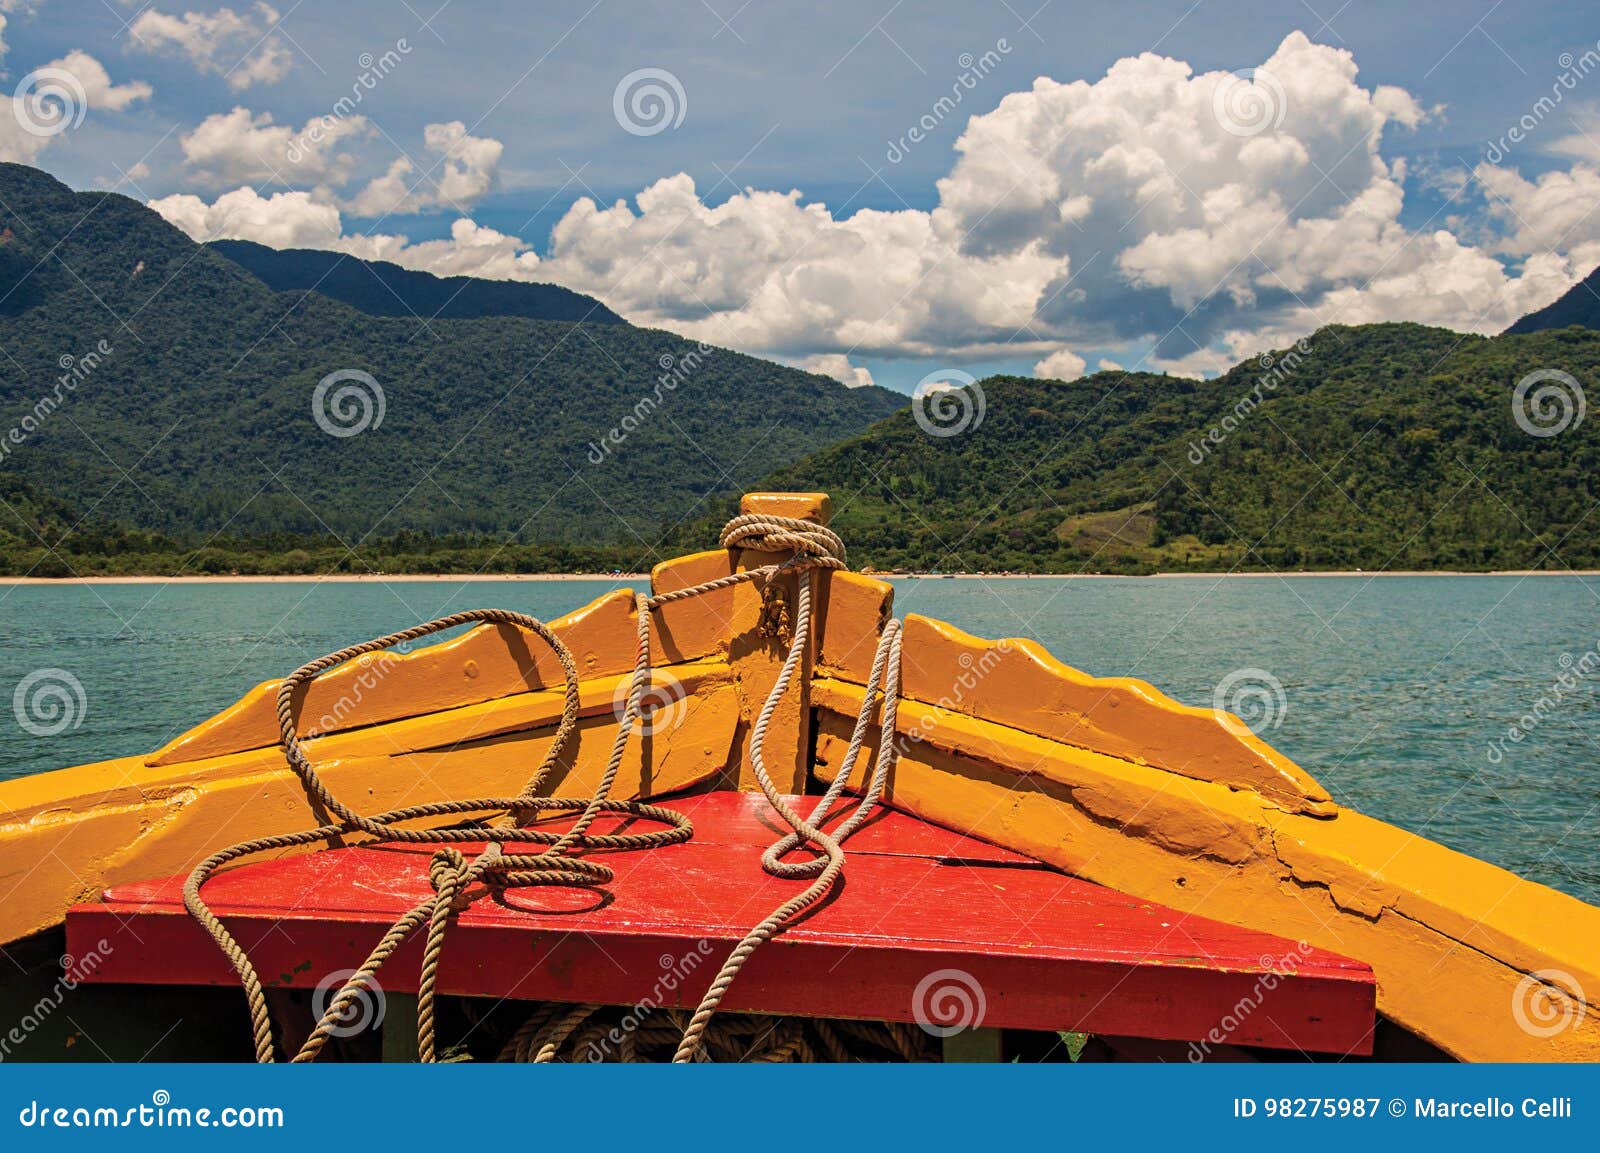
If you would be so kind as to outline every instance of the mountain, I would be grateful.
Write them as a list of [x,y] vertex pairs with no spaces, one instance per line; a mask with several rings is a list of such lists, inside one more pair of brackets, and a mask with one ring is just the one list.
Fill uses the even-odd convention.
[[314,291],[374,316],[418,318],[425,321],[505,316],[596,324],[621,324],[627,322],[593,298],[555,285],[478,279],[464,276],[440,277],[381,261],[365,261],[345,254],[309,249],[277,250],[245,240],[217,240],[208,246],[247,270],[275,291]]
[[1524,316],[1507,329],[1507,334],[1524,334],[1550,329],[1577,326],[1590,329],[1600,329],[1600,266],[1549,306]]
[[647,561],[661,533],[713,497],[746,488],[772,468],[860,431],[905,403],[905,397],[879,388],[848,390],[830,379],[633,325],[491,316],[472,320],[371,316],[317,293],[278,293],[216,250],[193,242],[143,205],[116,194],[75,192],[36,169],[5,163],[0,166],[0,471],[16,500],[0,507],[0,560],[10,565],[49,528],[79,541],[90,531],[128,530],[195,546],[212,538],[311,536],[350,545],[400,534],[518,541],[527,544],[622,545]]
[[[1576,329],[1486,339],[1407,323],[1325,328],[1297,346],[1244,363],[1214,381],[1106,371],[1071,383],[997,376],[944,398],[946,428],[972,413],[965,432],[930,436],[906,410],[863,433],[771,474],[764,487],[829,491],[854,565],[948,571],[1123,572],[1253,569],[1491,569],[1600,567],[1600,537],[1593,514],[1600,496],[1600,420],[1580,418],[1578,382],[1600,379],[1600,333]],[[1547,387],[1544,410],[1522,420],[1541,433],[1567,423],[1556,435],[1530,435],[1513,415],[1513,395],[1520,380],[1536,369],[1558,369],[1571,377],[1532,382],[1528,405]]]

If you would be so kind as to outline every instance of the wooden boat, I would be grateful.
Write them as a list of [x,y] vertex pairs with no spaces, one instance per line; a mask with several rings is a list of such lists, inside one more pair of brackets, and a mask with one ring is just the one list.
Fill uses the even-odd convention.
[[0,931],[8,1058],[216,1059],[339,1057],[561,1059],[1304,1059],[1600,1060],[1600,909],[1343,807],[1307,773],[1227,714],[1180,704],[1138,680],[1090,678],[1025,640],[983,640],[922,616],[893,620],[891,585],[844,569],[822,494],[749,494],[722,547],[658,565],[648,603],[620,590],[546,626],[506,613],[477,614],[469,632],[404,652],[430,625],[336,655],[268,684],[155,752],[0,783]]

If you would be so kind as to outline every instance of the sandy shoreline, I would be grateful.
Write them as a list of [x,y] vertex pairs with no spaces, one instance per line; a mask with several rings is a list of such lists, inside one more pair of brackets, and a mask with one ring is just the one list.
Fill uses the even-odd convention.
[[[622,584],[649,580],[648,572],[610,575],[582,574],[392,574],[269,575],[104,576],[66,578],[0,577],[0,586],[140,585],[273,583],[564,582],[584,581]],[[1254,579],[1339,577],[1361,579],[1424,576],[1505,577],[1541,577],[1600,576],[1600,570],[1497,570],[1493,571],[1425,570],[1369,571],[1356,570],[1277,572],[1160,572],[1152,574],[1080,573],[1054,574],[932,574],[928,573],[868,574],[886,580],[949,580],[968,581],[1039,580]]]
[[579,574],[370,574],[282,575],[97,576],[65,578],[0,577],[0,585],[79,585],[84,584],[129,585],[273,583],[388,583],[411,582],[544,582],[599,581],[623,583],[650,579],[648,572],[611,575]]

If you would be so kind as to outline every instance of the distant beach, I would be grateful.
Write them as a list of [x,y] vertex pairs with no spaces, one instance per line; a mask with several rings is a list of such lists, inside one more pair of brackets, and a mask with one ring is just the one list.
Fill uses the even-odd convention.
[[649,573],[623,573],[619,574],[415,574],[193,575],[169,576],[147,575],[74,577],[66,578],[0,577],[0,585],[60,585],[101,584],[105,585],[291,583],[506,582],[614,581],[621,582],[648,579]]
[[[53,578],[23,577],[0,577],[0,586],[132,585],[286,583],[512,582],[647,581],[650,574],[637,572],[610,574],[542,573],[530,574],[428,574],[182,575],[178,576],[136,575]],[[1161,572],[1149,574],[1089,573],[1034,574],[1029,573],[862,573],[883,580],[1116,580],[1171,578],[1194,579],[1274,578],[1466,576],[1477,577],[1600,576],[1600,569],[1578,570],[1370,570],[1202,572]]]

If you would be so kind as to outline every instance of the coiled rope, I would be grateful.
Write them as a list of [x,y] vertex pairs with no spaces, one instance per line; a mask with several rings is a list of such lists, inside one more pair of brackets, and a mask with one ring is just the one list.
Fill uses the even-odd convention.
[[[872,1062],[927,1062],[937,1059],[933,1035],[905,1023],[788,1017],[724,1012],[716,1016],[705,1033],[696,1060],[757,1063]],[[689,1014],[660,1007],[649,1009],[541,1003],[505,1042],[496,1058],[500,1062],[549,1063],[652,1063],[670,1058],[681,1040]]]
[[[689,818],[666,807],[609,798],[650,674],[651,612],[665,604],[745,583],[800,573],[791,637],[783,665],[756,719],[750,743],[752,768],[763,794],[792,830],[763,854],[763,868],[782,879],[812,878],[810,885],[759,922],[731,952],[685,1026],[673,1057],[677,1063],[702,1059],[708,1026],[739,971],[758,947],[831,890],[845,866],[842,842],[862,824],[878,801],[895,758],[893,740],[882,740],[867,788],[851,816],[831,835],[820,828],[854,770],[879,695],[883,698],[882,732],[893,734],[900,682],[900,623],[892,619],[882,633],[849,746],[835,779],[808,820],[795,812],[775,786],[763,760],[764,743],[776,706],[788,690],[809,641],[812,606],[810,571],[844,568],[846,547],[833,531],[805,520],[749,513],[729,520],[720,537],[722,546],[794,553],[788,560],[650,597],[635,594],[638,645],[626,705],[605,770],[588,800],[538,795],[577,726],[580,683],[571,653],[549,628],[530,615],[495,609],[462,611],[339,650],[303,665],[282,681],[276,701],[281,751],[314,802],[334,818],[317,828],[245,841],[207,857],[187,878],[183,903],[231,962],[246,993],[257,1061],[273,1062],[275,1050],[265,991],[248,955],[201,897],[202,885],[221,868],[244,857],[363,832],[380,843],[440,844],[430,863],[431,895],[401,916],[331,999],[293,1061],[312,1061],[397,948],[420,927],[427,926],[418,997],[419,1059],[436,1061],[434,1005],[439,964],[452,915],[465,907],[474,886],[495,890],[541,885],[596,886],[614,880],[610,867],[573,854],[597,850],[648,850],[689,840],[693,831]],[[298,739],[296,694],[322,674],[360,656],[473,622],[512,625],[536,634],[559,660],[565,681],[562,717],[548,752],[520,795],[427,803],[368,816],[349,808],[324,785]],[[665,826],[643,833],[591,834],[588,829],[601,814],[623,814]],[[579,1006],[551,1024],[554,1033],[541,1037],[539,1051],[553,1054],[591,1014]],[[563,812],[579,814],[569,829],[559,833],[524,826],[531,820]],[[471,818],[475,823],[442,828],[402,828],[402,823],[443,817]],[[506,844],[548,846],[541,853],[507,852]],[[454,845],[487,841],[471,860]],[[796,862],[782,859],[802,846],[814,855]]]

